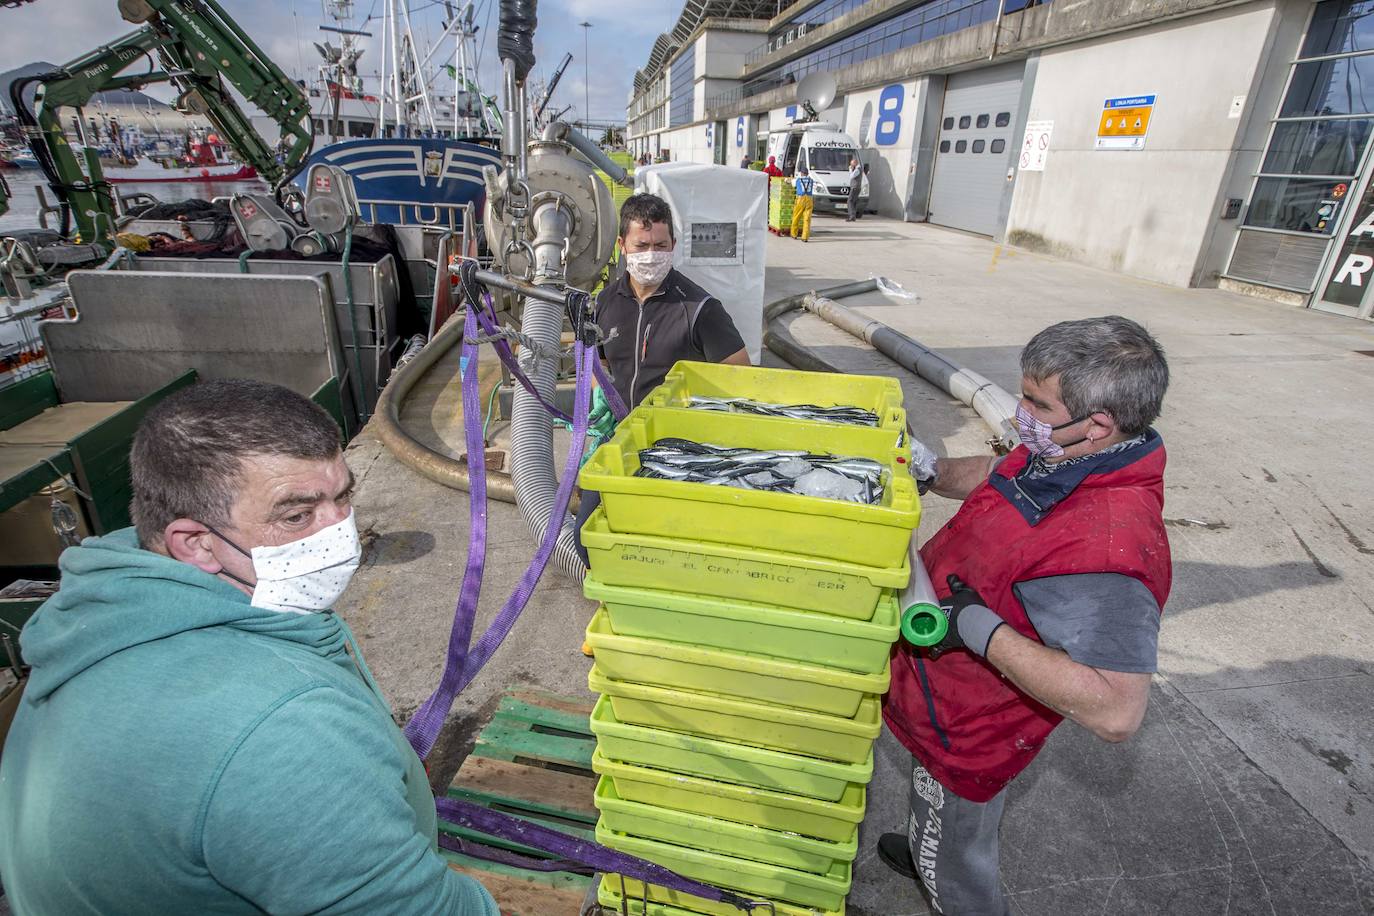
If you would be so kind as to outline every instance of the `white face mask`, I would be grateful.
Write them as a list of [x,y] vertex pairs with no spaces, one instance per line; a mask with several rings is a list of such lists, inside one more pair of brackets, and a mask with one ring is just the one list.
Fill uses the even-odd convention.
[[663,281],[672,267],[673,259],[673,251],[647,251],[627,253],[625,257],[629,273],[634,280],[643,286],[656,287]]
[[281,612],[303,614],[330,609],[342,594],[360,563],[361,551],[354,513],[351,509],[349,515],[337,524],[322,529],[304,538],[278,546],[260,546],[247,551],[217,532],[218,536],[252,560],[256,581],[252,595],[252,606]]

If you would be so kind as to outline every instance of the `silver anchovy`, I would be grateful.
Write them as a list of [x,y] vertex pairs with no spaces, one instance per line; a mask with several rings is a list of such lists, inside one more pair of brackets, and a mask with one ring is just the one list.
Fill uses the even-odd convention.
[[815,495],[796,487],[800,478],[820,469],[855,482],[859,489],[842,488],[822,497],[871,504],[881,503],[885,468],[873,459],[810,453],[804,450],[732,448],[677,438],[664,438],[639,452],[641,466],[637,476],[757,490]]
[[689,398],[689,408],[780,417],[810,421],[830,422],[878,427],[879,419],[876,413],[856,406],[840,405],[827,407],[811,404],[776,404],[743,398],[719,398],[700,395]]

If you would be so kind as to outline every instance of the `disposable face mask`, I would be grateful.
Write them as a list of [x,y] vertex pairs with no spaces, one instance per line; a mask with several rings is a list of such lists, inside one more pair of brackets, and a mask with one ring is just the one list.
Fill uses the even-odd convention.
[[1014,420],[1021,441],[1032,454],[1048,459],[1060,458],[1064,453],[1064,449],[1085,441],[1085,437],[1062,446],[1054,442],[1051,437],[1053,432],[1081,422],[1086,416],[1071,420],[1056,427],[1039,420],[1022,404],[1018,404]]
[[672,268],[673,251],[647,251],[626,253],[627,268],[634,280],[645,286],[655,287],[661,283]]
[[246,551],[215,530],[215,534],[252,560],[256,581],[252,595],[252,606],[281,612],[303,614],[330,609],[342,594],[359,565],[361,552],[354,514],[352,510],[345,519],[299,540],[276,546],[262,546]]

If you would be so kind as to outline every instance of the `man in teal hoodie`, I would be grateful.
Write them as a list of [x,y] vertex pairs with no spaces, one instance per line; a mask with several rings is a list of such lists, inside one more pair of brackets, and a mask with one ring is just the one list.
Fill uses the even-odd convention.
[[332,420],[309,400],[277,386],[243,380],[200,383],[169,398],[148,414],[136,438],[132,458],[135,526],[64,551],[61,590],[34,615],[20,638],[32,675],[0,760],[0,876],[16,916],[99,914],[499,914],[482,886],[448,868],[437,851],[435,806],[423,766],[398,730],[344,622],[328,610],[357,566],[359,554],[350,498],[353,481]]

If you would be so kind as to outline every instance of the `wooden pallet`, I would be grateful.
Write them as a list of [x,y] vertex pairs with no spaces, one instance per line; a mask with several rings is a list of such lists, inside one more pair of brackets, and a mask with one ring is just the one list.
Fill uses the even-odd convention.
[[[589,766],[596,739],[588,727],[592,704],[531,689],[514,689],[504,694],[491,721],[484,727],[449,788],[447,794],[549,826],[569,834],[592,839],[598,814],[592,802],[597,779]],[[445,852],[451,867],[482,882],[507,916],[577,916],[594,883],[591,878],[564,872],[541,873],[517,869]],[[441,832],[529,855],[542,855],[517,843],[498,840],[440,821]]]
[[769,232],[777,236],[786,237],[791,235],[790,227],[777,227],[769,226]]

